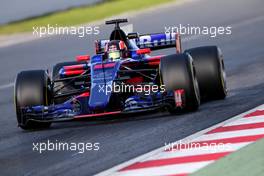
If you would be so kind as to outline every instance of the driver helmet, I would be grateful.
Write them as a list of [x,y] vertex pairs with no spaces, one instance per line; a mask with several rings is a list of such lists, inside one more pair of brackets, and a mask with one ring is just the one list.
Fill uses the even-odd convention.
[[119,60],[120,59],[124,57],[124,54],[127,49],[127,48],[124,42],[120,40],[114,40],[110,41],[110,42],[106,44],[106,48],[105,51],[108,56],[108,58],[112,60],[113,61]]

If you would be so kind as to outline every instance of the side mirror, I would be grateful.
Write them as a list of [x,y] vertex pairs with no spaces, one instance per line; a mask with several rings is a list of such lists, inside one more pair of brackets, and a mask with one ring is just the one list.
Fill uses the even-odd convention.
[[78,55],[80,56],[76,56],[76,61],[78,62],[89,61],[90,60],[90,56],[88,55]]
[[147,54],[151,53],[151,52],[150,48],[142,48],[144,49],[139,49],[135,52],[139,55],[143,54]]

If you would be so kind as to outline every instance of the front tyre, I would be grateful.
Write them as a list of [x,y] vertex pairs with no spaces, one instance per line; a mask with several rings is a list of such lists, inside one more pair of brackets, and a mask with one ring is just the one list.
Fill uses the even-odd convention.
[[[198,83],[196,77],[196,72],[194,66],[193,61],[190,55],[186,54],[174,54],[172,55],[166,56],[160,60],[160,73],[162,82],[165,86],[166,91],[173,91],[183,89],[184,91],[185,100],[184,107],[186,110],[193,111],[197,110],[200,104],[200,96]],[[174,110],[170,111],[174,113]]]
[[18,74],[16,78],[15,85],[15,96],[14,94],[16,112],[17,118],[18,126],[25,130],[32,129],[48,128],[51,124],[50,122],[41,122],[33,121],[27,118],[22,112],[21,108],[31,106],[42,105],[46,106],[50,104],[51,95],[50,86],[51,83],[46,71],[42,70],[33,70],[31,71],[23,71]]

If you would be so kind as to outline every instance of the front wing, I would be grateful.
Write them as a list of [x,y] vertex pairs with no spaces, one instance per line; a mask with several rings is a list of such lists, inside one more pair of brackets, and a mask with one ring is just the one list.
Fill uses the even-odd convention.
[[[149,95],[148,98],[144,98],[144,100],[138,100],[140,101],[134,99],[126,104],[124,108],[119,110],[107,111],[94,112],[89,110],[87,104],[89,97],[88,95],[84,96],[80,96],[74,97],[67,101],[61,104],[55,105],[45,106],[41,106],[25,107],[21,109],[21,114],[26,117],[27,120],[50,122],[69,121],[78,119],[89,118],[93,118],[109,116],[137,113],[151,111],[166,108],[172,108],[173,104],[175,104],[174,92],[167,92],[166,95],[160,94],[158,98],[153,99],[153,95]],[[178,108],[182,108],[181,104]]]

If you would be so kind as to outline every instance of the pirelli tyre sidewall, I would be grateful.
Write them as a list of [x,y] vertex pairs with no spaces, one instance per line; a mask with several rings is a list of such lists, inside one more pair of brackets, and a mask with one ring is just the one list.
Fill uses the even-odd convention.
[[[188,54],[175,54],[167,56],[166,56],[160,60],[160,69],[161,81],[165,86],[166,91],[174,91],[180,89],[184,89],[185,102],[184,109],[187,110],[192,111],[197,110],[200,104],[200,96],[198,83],[196,77],[196,72],[194,66],[193,61],[190,55]],[[173,112],[175,111],[170,111]]]
[[187,53],[191,55],[193,59],[197,74],[197,77],[200,89],[202,100],[206,100],[223,99],[227,96],[226,76],[224,62],[222,53],[220,49],[216,46],[205,46],[203,47],[199,47],[190,49],[185,51],[185,53]]
[[51,83],[47,73],[45,70],[32,70],[30,71],[23,71],[18,74],[16,78],[15,85],[14,96],[15,106],[17,118],[18,126],[19,126],[23,129],[29,129],[46,128],[50,126],[52,124],[49,122],[41,122],[29,120],[23,113],[21,109],[21,108],[29,106],[44,105],[49,105],[51,101],[52,97],[51,96],[50,85]]

